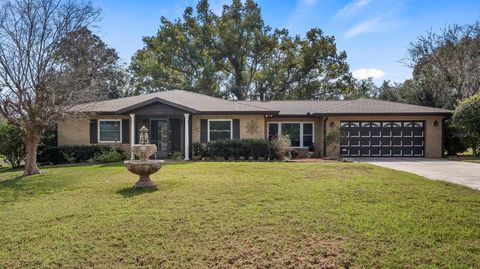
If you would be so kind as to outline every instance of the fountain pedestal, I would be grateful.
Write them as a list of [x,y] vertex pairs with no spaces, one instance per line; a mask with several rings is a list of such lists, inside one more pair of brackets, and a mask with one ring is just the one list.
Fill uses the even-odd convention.
[[139,179],[134,185],[135,188],[155,188],[156,184],[150,179],[150,175],[155,173],[159,171],[164,162],[163,160],[149,160],[149,157],[156,153],[157,151],[156,145],[152,144],[149,144],[148,135],[148,129],[144,126],[140,129],[140,133],[139,140],[140,144],[133,145],[131,149],[135,156],[139,157],[139,160],[130,160],[124,161],[124,164],[128,170],[134,174],[139,175]]

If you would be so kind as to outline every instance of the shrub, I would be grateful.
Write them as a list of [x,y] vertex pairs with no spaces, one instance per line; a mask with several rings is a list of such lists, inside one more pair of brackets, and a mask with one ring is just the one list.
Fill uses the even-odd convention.
[[445,142],[444,146],[447,153],[447,155],[451,156],[464,152],[468,149],[468,145],[467,140],[460,131],[460,130],[451,123],[450,123],[445,126],[445,131],[444,136]]
[[337,128],[332,130],[326,135],[325,140],[326,145],[327,145],[331,147],[331,151],[329,156],[333,159],[338,159],[339,157],[339,148],[341,143],[345,142],[346,138],[342,133],[340,129],[341,128]]
[[281,146],[276,140],[270,141],[263,139],[241,139],[239,140],[227,140],[211,142],[204,144],[196,143],[192,144],[193,156],[198,157],[198,159],[209,160],[207,159],[220,160],[243,160],[247,159],[252,160],[258,160],[275,159],[283,154],[277,151],[285,151],[285,147]]
[[176,152],[172,152],[171,157],[174,160],[182,160],[184,159],[183,154],[182,152],[174,151]]
[[270,155],[274,157],[271,158],[274,159],[282,160],[286,159],[289,154],[290,147],[291,145],[291,141],[289,137],[287,136],[283,136],[277,138],[270,141]]
[[119,151],[112,149],[108,150],[110,151],[105,151],[101,153],[97,154],[93,157],[93,160],[96,162],[104,163],[115,162],[121,161],[123,159],[123,155]]
[[472,149],[474,157],[478,155],[477,154],[480,149],[480,93],[479,93],[462,101],[456,108],[452,119],[454,123],[464,135],[467,139],[468,143]]
[[10,124],[6,123],[0,123],[0,153],[3,157],[5,162],[9,164],[12,167],[19,167],[21,163],[25,156],[25,147],[21,138],[19,131],[15,127]]
[[205,148],[204,144],[197,142],[196,142],[192,144],[193,157],[204,157],[205,155]]
[[[72,146],[52,146],[44,148],[39,154],[38,158],[38,162],[42,164],[56,164],[77,163],[86,162],[94,159],[94,157],[103,153],[111,151],[113,149],[109,146],[103,145],[74,145]],[[113,150],[121,154],[122,158],[124,157],[125,153],[122,149],[118,148]]]

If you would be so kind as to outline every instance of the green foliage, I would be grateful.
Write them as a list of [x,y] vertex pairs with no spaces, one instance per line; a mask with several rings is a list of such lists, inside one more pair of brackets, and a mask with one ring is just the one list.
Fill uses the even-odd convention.
[[330,130],[325,137],[325,141],[326,145],[331,147],[331,151],[329,155],[331,157],[335,159],[339,157],[339,145],[346,141],[346,138],[339,127],[334,129]]
[[19,167],[22,161],[25,157],[25,147],[21,138],[20,132],[15,127],[10,124],[4,122],[0,122],[0,155],[3,156],[4,161],[12,167]]
[[116,150],[112,149],[108,150],[110,151],[105,151],[101,153],[97,154],[93,157],[93,159],[95,162],[104,163],[116,162],[120,161],[124,159],[124,157],[122,153]]
[[[42,164],[58,164],[75,163],[79,163],[86,162],[94,160],[94,157],[97,156],[104,154],[103,153],[112,151],[112,148],[110,146],[102,145],[75,145],[73,146],[53,146],[44,148],[38,155],[38,162]],[[113,150],[117,151],[121,156],[125,155],[124,150],[118,148]]]
[[138,94],[144,91],[149,92],[174,89],[183,89],[215,96],[223,96],[234,99],[243,100],[248,98],[259,99],[325,99],[338,98],[346,92],[351,90],[351,76],[344,51],[337,51],[334,37],[325,35],[321,29],[314,28],[307,32],[304,37],[299,36],[291,37],[286,29],[273,29],[264,23],[258,5],[252,0],[233,0],[230,5],[225,5],[222,14],[218,16],[211,11],[207,0],[200,0],[195,11],[190,7],[186,8],[182,18],[172,22],[162,16],[160,28],[156,36],[144,38],[145,47],[136,53],[131,63]]
[[452,156],[458,154],[456,153],[461,153],[465,152],[468,148],[469,146],[467,142],[467,138],[465,137],[464,136],[460,130],[450,122],[450,123],[446,124],[444,128],[445,128],[444,133],[444,147],[447,153],[447,155]]
[[243,160],[247,159],[252,160],[268,160],[280,159],[284,154],[285,149],[277,144],[277,141],[270,141],[263,139],[242,139],[238,140],[226,140],[211,142],[205,144],[197,143],[193,143],[193,153],[195,157],[206,159],[223,160],[228,159]]
[[91,92],[87,93],[83,102],[117,98],[122,97],[127,81],[127,77],[125,73],[125,68],[120,63],[118,54],[113,48],[109,48],[105,42],[98,36],[91,32],[86,26],[80,29],[69,33],[59,42],[55,55],[63,65],[67,66],[70,73],[69,77],[77,79],[77,87],[90,88]]
[[174,152],[172,152],[171,157],[173,160],[177,160],[177,161],[185,159],[184,158],[184,156],[182,152],[176,151]]
[[466,137],[468,137],[468,142],[472,148],[475,157],[480,149],[480,93],[466,99],[459,104],[456,109],[453,116],[453,122]]

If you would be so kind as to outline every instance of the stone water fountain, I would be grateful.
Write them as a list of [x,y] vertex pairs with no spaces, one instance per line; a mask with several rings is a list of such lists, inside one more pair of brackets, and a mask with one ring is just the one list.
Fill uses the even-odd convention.
[[150,155],[151,156],[157,152],[157,148],[155,144],[150,144],[149,141],[148,134],[149,130],[144,126],[142,126],[139,131],[139,144],[134,144],[131,149],[134,155],[140,159],[138,160],[133,160],[123,161],[128,170],[134,174],[139,175],[139,180],[134,184],[134,188],[155,188],[156,184],[150,179],[150,175],[155,173],[159,171],[164,162],[163,160],[150,160]]

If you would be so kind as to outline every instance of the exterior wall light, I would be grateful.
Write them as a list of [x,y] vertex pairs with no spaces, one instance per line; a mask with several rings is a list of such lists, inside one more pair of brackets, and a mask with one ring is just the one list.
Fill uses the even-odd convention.
[[330,124],[330,128],[331,126],[333,128],[335,125],[336,124],[332,121]]
[[434,122],[434,126],[436,127],[440,124],[439,123],[436,119]]

